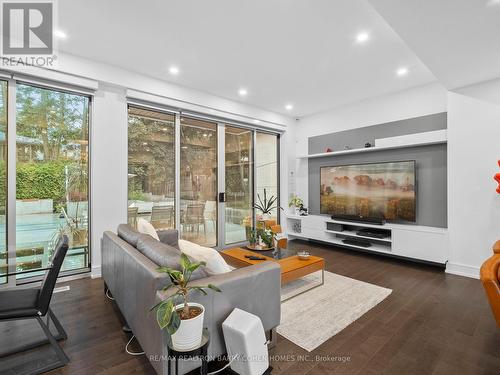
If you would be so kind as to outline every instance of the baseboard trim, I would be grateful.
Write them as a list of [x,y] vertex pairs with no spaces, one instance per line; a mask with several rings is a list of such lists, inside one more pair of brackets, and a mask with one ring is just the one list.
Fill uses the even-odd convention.
[[91,267],[91,277],[92,279],[96,278],[100,278],[102,275],[101,270],[101,266]]
[[445,273],[461,276],[477,279],[481,278],[480,277],[480,272],[479,267],[470,266],[456,263],[449,262],[446,264],[446,268]]

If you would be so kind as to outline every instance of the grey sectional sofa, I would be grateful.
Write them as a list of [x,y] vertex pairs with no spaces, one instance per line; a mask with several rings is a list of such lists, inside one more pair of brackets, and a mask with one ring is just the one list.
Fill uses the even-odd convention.
[[[167,333],[158,328],[154,313],[148,311],[159,300],[166,297],[165,292],[158,290],[171,282],[166,274],[157,272],[160,263],[176,263],[181,253],[177,247],[178,231],[159,231],[160,242],[153,240],[151,236],[140,234],[128,225],[123,224],[118,227],[117,234],[108,231],[103,234],[102,243],[102,276],[117,305],[154,368],[158,374],[167,374]],[[211,283],[220,287],[222,293],[209,292],[207,297],[195,291],[191,296],[191,301],[201,303],[205,308],[204,327],[208,328],[210,335],[209,356],[218,356],[226,353],[221,324],[236,306],[260,317],[266,331],[272,332],[280,323],[280,268],[277,263],[265,262],[258,265],[237,269],[225,274],[208,277],[201,271],[192,285],[205,285]],[[192,360],[179,362],[179,373],[185,373],[200,366],[200,362]]]

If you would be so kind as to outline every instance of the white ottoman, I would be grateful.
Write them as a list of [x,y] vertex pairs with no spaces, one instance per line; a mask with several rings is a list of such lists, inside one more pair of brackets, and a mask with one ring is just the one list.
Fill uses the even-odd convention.
[[260,318],[252,314],[237,308],[235,308],[222,325],[224,338],[229,357],[234,359],[230,366],[232,370],[241,375],[263,375],[269,367],[269,362],[267,342],[263,326]]

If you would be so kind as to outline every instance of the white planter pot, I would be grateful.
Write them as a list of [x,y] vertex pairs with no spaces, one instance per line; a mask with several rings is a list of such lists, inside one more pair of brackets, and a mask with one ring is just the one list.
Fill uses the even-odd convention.
[[[171,337],[174,348],[184,350],[193,348],[199,346],[201,343],[203,330],[204,310],[203,305],[196,303],[187,303],[191,307],[197,307],[202,309],[201,314],[191,319],[185,320],[181,320],[181,323],[178,329]],[[184,304],[180,304],[175,306],[175,310],[183,308]]]
[[294,207],[294,215],[300,215],[300,208],[298,207]]
[[257,244],[260,246],[264,246],[265,245],[261,237],[259,235],[258,242]]
[[269,214],[262,214],[261,216],[261,220],[264,221],[269,220],[271,219],[271,215]]

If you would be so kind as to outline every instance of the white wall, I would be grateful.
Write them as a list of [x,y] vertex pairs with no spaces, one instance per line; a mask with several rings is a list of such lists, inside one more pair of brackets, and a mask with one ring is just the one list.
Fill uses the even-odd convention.
[[447,272],[467,276],[478,277],[480,264],[493,253],[491,249],[494,242],[500,238],[500,196],[495,192],[496,184],[492,176],[500,170],[497,164],[500,154],[499,142],[500,138],[500,80],[496,80],[448,92],[448,215],[450,249]]
[[[447,103],[446,90],[438,83],[419,87],[358,102],[322,113],[302,118],[297,123],[295,128],[296,136],[296,155],[306,155],[308,151],[308,138],[314,136],[345,130],[432,114],[446,111]],[[295,192],[307,202],[308,196],[308,164],[307,159],[298,159],[295,164]]]

